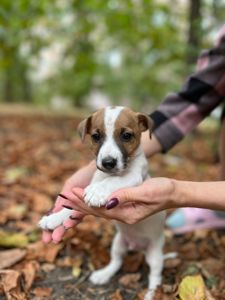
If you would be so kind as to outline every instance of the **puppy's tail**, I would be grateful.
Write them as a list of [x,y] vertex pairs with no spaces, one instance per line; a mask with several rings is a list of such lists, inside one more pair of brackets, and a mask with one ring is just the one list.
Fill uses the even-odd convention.
[[166,254],[164,254],[163,258],[164,256],[164,260],[176,258],[178,255],[178,253],[176,252],[170,252]]

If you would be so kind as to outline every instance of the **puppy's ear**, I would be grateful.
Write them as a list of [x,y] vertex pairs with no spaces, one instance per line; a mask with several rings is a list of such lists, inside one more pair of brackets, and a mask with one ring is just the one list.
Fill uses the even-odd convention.
[[149,134],[150,138],[151,138],[154,125],[154,121],[146,114],[142,113],[138,113],[137,115],[139,127],[142,132],[148,130],[149,130]]
[[91,116],[87,118],[82,121],[78,124],[78,128],[77,129],[79,134],[82,141],[82,143],[85,139],[85,136],[88,134],[90,134],[91,124],[92,116]]

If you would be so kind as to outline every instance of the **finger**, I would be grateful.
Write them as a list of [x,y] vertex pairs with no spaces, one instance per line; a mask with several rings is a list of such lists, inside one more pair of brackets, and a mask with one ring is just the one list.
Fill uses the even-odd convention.
[[52,232],[48,231],[43,231],[42,234],[42,241],[47,244],[47,243],[51,242],[52,238]]
[[52,239],[54,243],[58,243],[61,242],[61,241],[66,230],[62,224],[61,226],[57,227],[52,233]]
[[106,209],[111,209],[117,206],[117,205],[126,203],[131,202],[135,202],[140,200],[141,197],[142,199],[142,193],[141,186],[137,186],[139,187],[125,188],[127,189],[121,189],[111,194],[111,195],[105,206],[106,206]]
[[73,211],[73,212],[69,219],[64,222],[63,224],[66,229],[68,229],[74,226],[75,226],[81,222],[84,216],[84,214],[80,212],[76,211]]
[[83,200],[84,196],[84,189],[77,187],[72,189],[73,194],[79,198],[81,200]]
[[69,219],[67,220],[63,223],[63,224],[66,229],[69,229],[79,224],[82,220],[83,219],[77,219],[73,220],[75,219],[71,220],[73,219]]

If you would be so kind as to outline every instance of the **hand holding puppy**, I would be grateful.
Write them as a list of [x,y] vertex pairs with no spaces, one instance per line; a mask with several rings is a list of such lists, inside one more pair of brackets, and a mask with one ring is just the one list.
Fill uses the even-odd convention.
[[[59,212],[66,206],[73,207],[74,203],[66,199],[66,198],[70,199],[74,199],[74,195],[71,190],[75,187],[85,188],[90,182],[96,168],[94,162],[91,163],[84,167],[79,170],[70,177],[66,182],[63,188],[57,198],[53,209],[50,214],[54,213]],[[43,230],[42,239],[44,243],[48,243],[52,241],[55,243],[59,243],[61,241],[66,230],[78,224],[82,221],[83,214],[74,210],[71,214],[70,218],[67,219],[64,223],[53,230]]]

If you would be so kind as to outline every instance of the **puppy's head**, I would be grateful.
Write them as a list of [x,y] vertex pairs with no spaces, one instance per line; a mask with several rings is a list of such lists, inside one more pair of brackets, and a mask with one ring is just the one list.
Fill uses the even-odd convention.
[[125,170],[134,156],[137,149],[140,144],[141,134],[144,131],[149,130],[149,135],[151,136],[153,126],[153,122],[148,115],[134,112],[127,108],[118,106],[116,107],[108,107],[100,110],[81,122],[78,127],[78,130],[82,140],[83,141],[88,134],[91,138],[92,144],[92,150],[95,152],[97,168],[105,172],[114,174],[115,173],[119,173]]

